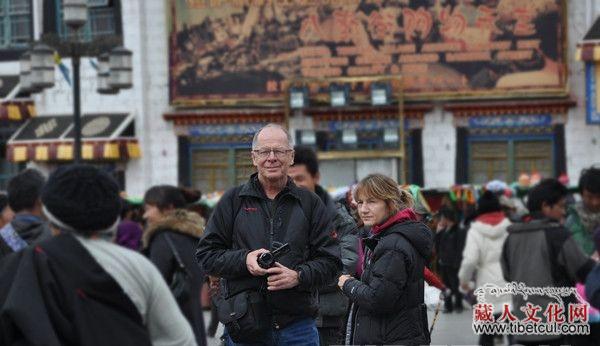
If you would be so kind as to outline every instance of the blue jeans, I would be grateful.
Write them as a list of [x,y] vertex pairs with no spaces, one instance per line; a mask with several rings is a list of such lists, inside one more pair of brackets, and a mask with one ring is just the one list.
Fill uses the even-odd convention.
[[234,343],[225,330],[224,336],[225,346],[256,346],[260,345],[271,346],[280,345],[284,346],[288,345],[303,346],[319,346],[319,335],[316,326],[315,320],[311,318],[307,318],[292,323],[284,328],[279,330],[273,329],[267,334],[262,342],[250,344]]

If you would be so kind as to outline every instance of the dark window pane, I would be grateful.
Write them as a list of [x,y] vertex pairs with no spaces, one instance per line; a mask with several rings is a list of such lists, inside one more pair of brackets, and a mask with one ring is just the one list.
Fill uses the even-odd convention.
[[20,16],[11,16],[11,42],[14,44],[25,44],[29,42],[31,36],[30,25],[31,27],[30,18],[28,15],[22,15]]
[[29,15],[30,13],[30,1],[28,0],[11,0],[9,4],[9,10],[10,14],[24,14]]
[[90,19],[89,17],[92,38],[105,35],[115,35],[115,16],[113,8],[101,8],[99,9],[91,9],[90,12]]

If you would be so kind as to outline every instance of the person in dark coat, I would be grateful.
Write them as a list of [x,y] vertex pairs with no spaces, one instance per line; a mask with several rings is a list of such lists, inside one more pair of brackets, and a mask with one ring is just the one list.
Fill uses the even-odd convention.
[[43,219],[42,204],[40,197],[42,189],[46,181],[45,177],[38,171],[34,169],[26,169],[14,177],[9,181],[7,189],[8,197],[8,205],[14,211],[15,215],[12,221],[4,226],[0,231],[0,259],[13,252],[19,251],[30,245],[46,239],[50,238],[51,234],[47,222]]
[[[247,183],[229,190],[221,197],[207,225],[206,234],[198,245],[196,257],[210,275],[221,278],[221,301],[218,305],[220,320],[226,324],[225,343],[229,345],[253,342],[268,345],[319,345],[319,337],[315,320],[318,309],[315,292],[334,281],[342,267],[340,248],[336,239],[331,236],[333,229],[331,216],[318,196],[311,192],[297,187],[286,174],[294,158],[291,136],[284,128],[277,124],[268,124],[254,135],[251,155],[258,172],[252,175]],[[261,317],[248,324],[249,318],[230,319],[231,313],[223,317],[221,313],[230,310],[224,301],[247,302],[246,307],[253,306]],[[260,266],[258,260],[262,254],[281,248],[284,244],[288,244],[290,250],[271,265]]]
[[450,312],[455,311],[459,313],[463,311],[462,301],[463,297],[459,290],[458,272],[460,268],[462,257],[462,252],[464,247],[466,235],[465,230],[461,228],[455,211],[447,207],[442,207],[438,213],[440,217],[437,227],[437,232],[435,238],[435,242],[439,268],[444,284],[449,288],[450,292],[444,296],[444,312]]
[[152,187],[144,195],[144,218],[147,222],[147,227],[142,238],[143,250],[160,271],[167,283],[171,283],[179,263],[177,257],[178,256],[189,274],[190,295],[188,299],[179,299],[178,303],[183,313],[190,323],[195,334],[198,345],[206,345],[206,339],[201,300],[201,291],[204,280],[204,273],[200,266],[195,262],[193,256],[195,247],[203,233],[205,222],[201,216],[184,208],[188,203],[183,192],[174,186],[162,185]]
[[120,210],[119,188],[117,182],[105,172],[89,165],[68,165],[57,169],[50,177],[41,195],[45,215],[50,222],[53,236],[5,257],[0,263],[0,345],[43,345],[52,346],[69,345],[92,346],[117,345],[146,346],[195,346],[196,342],[190,326],[182,314],[156,267],[143,255],[112,243],[107,235],[113,234],[117,224]]
[[[521,282],[529,287],[575,287],[577,282],[584,282],[596,263],[585,254],[572,235],[560,221],[564,219],[566,198],[568,192],[565,186],[555,179],[545,179],[528,191],[527,207],[530,213],[521,223],[515,223],[508,228],[508,235],[503,246],[501,258],[502,273],[506,282]],[[527,304],[535,304],[545,311],[556,302],[555,298],[548,295],[532,295],[524,296],[516,294],[512,298],[512,311],[519,320],[525,319]],[[559,345],[567,344],[582,345],[573,341],[577,335],[525,334],[515,336],[516,342],[525,345],[536,345],[540,344]],[[574,296],[562,297],[564,306],[577,302]],[[548,323],[548,314],[540,315],[540,323]]]
[[[304,146],[295,146],[294,164],[289,168],[288,175],[293,179],[295,184],[317,194],[325,205],[329,213],[333,214],[335,232],[334,236],[340,241],[341,259],[344,266],[343,273],[354,274],[357,262],[358,228],[354,220],[345,207],[338,202],[334,202],[327,191],[318,184],[320,177],[317,155],[312,148]],[[317,318],[317,325],[320,341],[321,346],[343,344],[345,327],[344,323],[348,308],[348,300],[338,288],[334,281],[328,286],[318,291],[319,297],[319,314]]]
[[423,223],[416,221],[416,214],[411,208],[413,204],[410,193],[400,189],[392,179],[379,173],[368,176],[359,182],[354,193],[358,206],[359,216],[366,226],[371,227],[369,238],[363,239],[364,246],[363,270],[359,281],[349,275],[342,275],[337,283],[353,304],[348,322],[346,344],[387,344],[420,345],[429,344],[430,340],[426,308],[424,301],[424,267],[431,255],[433,244],[433,234]]

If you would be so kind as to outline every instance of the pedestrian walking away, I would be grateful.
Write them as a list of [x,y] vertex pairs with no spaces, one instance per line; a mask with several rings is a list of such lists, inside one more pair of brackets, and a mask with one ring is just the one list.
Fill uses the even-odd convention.
[[190,326],[180,311],[156,267],[141,254],[113,243],[105,234],[115,234],[121,208],[118,183],[106,173],[92,166],[71,165],[61,167],[51,175],[41,195],[44,213],[50,222],[54,236],[6,257],[0,264],[0,345],[75,345],[90,346],[113,345],[172,345],[197,346]]

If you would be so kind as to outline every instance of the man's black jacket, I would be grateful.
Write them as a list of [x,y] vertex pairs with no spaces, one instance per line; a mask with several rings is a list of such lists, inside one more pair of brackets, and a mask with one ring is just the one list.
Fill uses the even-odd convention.
[[46,345],[50,346],[71,345],[95,346],[106,345],[151,345],[150,338],[139,312],[133,303],[114,279],[98,264],[81,244],[71,234],[63,234],[5,257],[0,264],[0,345]]
[[257,290],[266,288],[266,277],[253,277],[246,268],[246,257],[249,252],[260,248],[271,249],[273,242],[289,243],[290,251],[278,260],[281,264],[300,273],[300,284],[291,289],[266,293],[275,326],[282,327],[301,318],[314,317],[318,310],[314,292],[318,289],[334,281],[336,274],[341,270],[340,251],[338,243],[330,234],[333,230],[331,216],[317,195],[304,189],[299,188],[289,179],[285,188],[271,202],[266,195],[255,173],[246,184],[228,190],[219,201],[207,225],[204,238],[200,241],[196,254],[197,259],[208,274],[226,279],[227,292],[221,293],[229,296],[248,289]]

